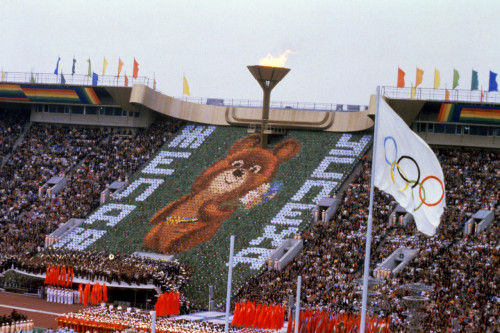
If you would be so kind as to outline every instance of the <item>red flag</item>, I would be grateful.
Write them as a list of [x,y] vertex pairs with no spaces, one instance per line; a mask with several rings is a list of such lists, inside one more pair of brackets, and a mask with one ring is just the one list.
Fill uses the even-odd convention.
[[105,283],[103,283],[102,288],[102,300],[105,304],[106,303],[108,299],[107,292],[107,287]]
[[126,74],[126,72],[124,76],[125,84],[124,84],[127,88],[128,86],[128,78]]
[[45,281],[44,279],[44,284],[48,284],[49,279],[50,275],[50,267],[51,266],[47,267]]
[[257,304],[256,308],[255,313],[252,319],[253,319],[251,324],[250,326],[254,327],[258,327],[259,316],[261,315],[262,304]]
[[65,286],[66,282],[66,268],[67,267],[63,266],[60,272],[59,277],[59,281],[58,285],[61,286]]
[[288,319],[287,330],[287,332],[285,333],[289,333],[294,332],[294,322],[295,322],[293,314],[291,313]]
[[482,103],[483,102],[484,94],[483,90],[481,90],[480,102]]
[[155,305],[155,309],[157,316],[161,316],[163,315],[162,310],[162,303],[161,305],[163,294],[160,294],[157,301]]
[[88,305],[90,297],[91,292],[90,283],[87,283],[84,290],[83,295],[83,301],[85,308]]
[[139,66],[138,62],[137,62],[134,57],[133,77],[135,80],[138,76]]
[[79,304],[82,304],[83,302],[84,291],[83,290],[83,286],[80,282],[78,289],[79,293]]
[[102,299],[102,290],[101,286],[97,281],[94,286],[94,289],[96,289],[95,302],[97,304],[101,303]]
[[255,315],[256,310],[254,302],[250,302],[248,305],[247,313],[246,315],[244,327],[250,327],[252,326]]
[[175,299],[174,308],[174,315],[179,315],[180,313],[180,294],[179,292],[175,292],[174,295],[174,301]]
[[398,88],[402,88],[405,87],[405,72],[398,67],[398,73],[397,86]]
[[58,285],[58,281],[60,274],[60,267],[58,266],[56,266],[54,274],[54,279],[53,283],[54,285]]

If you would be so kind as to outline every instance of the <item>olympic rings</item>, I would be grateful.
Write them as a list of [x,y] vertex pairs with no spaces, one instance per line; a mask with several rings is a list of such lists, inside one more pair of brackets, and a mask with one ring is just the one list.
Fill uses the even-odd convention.
[[[401,157],[398,160],[397,164],[399,165],[399,164],[404,158],[409,159],[414,162],[418,172],[418,175],[414,185],[411,187],[414,188],[418,185],[420,178],[420,169],[416,161],[412,157],[405,155]],[[397,169],[401,177],[408,183],[409,181],[401,172],[399,167],[398,165],[398,169]]]
[[422,202],[423,203],[428,206],[435,206],[441,202],[443,200],[445,191],[444,188],[444,186],[441,180],[435,176],[432,176],[432,175],[423,179],[422,183],[421,184],[421,189],[423,188],[423,184],[426,180],[430,179],[434,179],[438,181],[441,186],[442,190],[442,194],[439,200],[438,200],[434,203],[426,203],[425,200],[425,191],[424,194],[424,198],[422,198],[421,191],[420,189],[419,192],[419,196]]
[[[386,136],[384,140],[384,151],[386,151],[386,143],[388,140],[392,140],[394,144],[395,149],[395,153],[394,160],[396,160],[397,156],[397,144],[395,140],[392,136]],[[390,165],[393,170],[393,166],[391,166],[392,163],[388,160],[386,154],[385,155],[385,159],[388,165]]]
[[[396,184],[394,173],[394,169],[397,169],[399,175],[406,183],[405,187],[399,191],[403,192],[406,191],[411,184],[413,201],[415,198],[413,189],[418,186],[419,198],[421,202],[413,211],[417,211],[423,205],[430,207],[438,205],[444,199],[445,191],[443,182],[437,177],[433,175],[426,176],[420,183],[421,173],[420,166],[414,158],[408,155],[404,155],[398,158],[398,150],[397,143],[394,137],[390,136],[386,136],[384,139],[384,157],[386,162],[390,167],[390,173],[393,184]],[[426,195],[424,185],[425,182],[430,179],[434,179],[441,185],[442,193],[440,197],[437,201],[432,203],[426,202]],[[417,170],[417,176],[415,180],[409,179],[409,178],[400,166],[401,161],[405,160],[406,158],[414,163]],[[392,141],[394,145],[395,156],[392,162],[390,162],[387,156],[387,150],[386,146],[388,141]]]

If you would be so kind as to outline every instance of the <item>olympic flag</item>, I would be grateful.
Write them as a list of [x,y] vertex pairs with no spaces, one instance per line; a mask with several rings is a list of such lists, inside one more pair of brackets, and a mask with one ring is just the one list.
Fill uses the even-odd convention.
[[393,196],[397,202],[413,215],[418,230],[429,236],[434,235],[439,224],[445,205],[445,189],[443,173],[440,164],[431,148],[417,135],[405,123],[390,107],[383,98],[379,98],[380,103],[376,117],[380,117],[376,131],[375,164],[375,172],[374,185]]

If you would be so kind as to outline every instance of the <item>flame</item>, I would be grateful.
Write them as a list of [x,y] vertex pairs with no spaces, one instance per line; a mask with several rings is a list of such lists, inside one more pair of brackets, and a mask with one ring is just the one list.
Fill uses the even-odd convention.
[[273,57],[269,52],[266,57],[262,58],[259,59],[259,65],[263,66],[280,67],[284,67],[285,63],[287,59],[288,55],[294,53],[290,50],[286,50],[286,51],[277,57]]

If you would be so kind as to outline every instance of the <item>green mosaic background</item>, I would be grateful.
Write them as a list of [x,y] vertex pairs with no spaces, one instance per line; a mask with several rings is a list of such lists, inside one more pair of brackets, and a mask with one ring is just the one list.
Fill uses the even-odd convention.
[[[281,165],[273,181],[283,183],[277,195],[265,204],[255,206],[249,209],[239,208],[230,218],[223,222],[220,228],[212,239],[176,256],[177,259],[194,267],[195,273],[184,293],[196,306],[208,307],[208,286],[213,284],[216,304],[223,302],[225,298],[228,267],[224,264],[228,261],[230,235],[235,235],[235,255],[242,249],[249,247],[249,242],[262,234],[264,228],[278,213],[305,182],[316,168],[341,137],[342,133],[315,132],[309,131],[289,131],[285,137],[271,137],[269,143],[271,147],[284,139],[293,138],[300,142],[303,147],[298,155]],[[150,218],[161,209],[189,192],[194,179],[212,164],[226,156],[227,152],[234,142],[248,135],[246,129],[233,127],[217,127],[197,149],[168,147],[168,141],[161,149],[176,152],[191,152],[189,159],[177,158],[165,168],[176,169],[172,175],[152,175],[139,172],[130,179],[130,183],[139,178],[161,178],[165,180],[144,202],[135,201],[135,197],[142,193],[149,185],[142,185],[124,199],[109,201],[113,203],[136,205],[136,209],[112,228],[106,226],[104,221],[98,221],[91,225],[83,224],[84,228],[109,230],[106,234],[89,247],[89,249],[116,252],[132,253],[138,251],[147,252],[143,247],[143,239],[152,226],[149,223]],[[259,271],[249,269],[249,265],[240,263],[233,270],[233,281],[232,286],[233,294],[252,276],[258,275]],[[346,172],[346,178],[354,165],[332,164],[326,172]],[[314,188],[299,203],[312,204],[312,200],[319,192],[321,188]],[[310,214],[302,213],[300,229],[306,228],[311,220]],[[350,141],[357,142],[366,133],[354,133]],[[259,247],[273,248],[269,241],[261,243]],[[283,225],[278,231],[288,227]],[[339,180],[338,188],[343,180]]]

